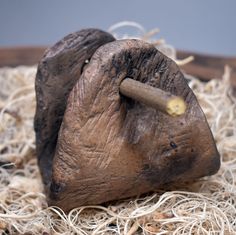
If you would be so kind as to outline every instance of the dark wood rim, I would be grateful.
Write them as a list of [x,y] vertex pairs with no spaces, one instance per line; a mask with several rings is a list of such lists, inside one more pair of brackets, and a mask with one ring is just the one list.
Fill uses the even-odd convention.
[[188,56],[193,55],[194,57],[194,61],[181,67],[183,71],[187,73],[197,77],[203,80],[209,80],[213,78],[222,78],[224,71],[225,66],[228,65],[231,69],[231,83],[235,88],[236,86],[236,57],[216,56],[212,55],[202,54],[193,52],[179,51],[181,50],[177,51],[177,57],[181,59],[185,58]]
[[[192,52],[177,50],[177,57],[181,59],[193,55],[195,59],[190,63],[181,67],[183,71],[199,78],[206,81],[215,78],[221,78],[223,74],[225,65],[229,65],[232,69],[231,78],[231,82],[234,87],[236,87],[236,57],[217,56],[197,53],[196,52]],[[0,67],[8,66],[11,67],[15,67],[21,65],[33,65],[38,63],[43,54],[47,47],[43,46],[36,47],[14,47],[10,48],[8,47],[4,48],[0,48]]]

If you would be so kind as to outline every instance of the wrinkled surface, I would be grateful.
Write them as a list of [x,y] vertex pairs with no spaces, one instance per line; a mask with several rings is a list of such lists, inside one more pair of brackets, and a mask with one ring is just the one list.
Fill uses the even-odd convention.
[[85,65],[86,60],[89,60],[97,48],[106,43],[115,40],[110,34],[96,29],[86,29],[68,35],[46,51],[39,64],[36,79],[35,90],[36,88],[37,103],[34,127],[35,127],[36,137],[36,148],[39,166],[40,168],[43,180],[46,185],[50,184],[51,178],[51,170],[52,160],[55,153],[58,132],[63,118],[69,93],[80,76]]
[[[170,182],[196,178],[215,173],[219,167],[219,156],[211,133],[203,113],[195,97],[175,63],[159,52],[150,44],[137,40],[122,40],[106,44],[98,49],[92,57],[90,62],[70,93],[65,113],[59,134],[55,155],[53,160],[50,204],[59,206],[66,210],[85,204],[95,204],[139,194],[154,190],[166,183]],[[170,117],[144,105],[121,96],[119,92],[119,84],[126,76],[162,89],[183,97],[188,107],[185,114],[176,118]]]

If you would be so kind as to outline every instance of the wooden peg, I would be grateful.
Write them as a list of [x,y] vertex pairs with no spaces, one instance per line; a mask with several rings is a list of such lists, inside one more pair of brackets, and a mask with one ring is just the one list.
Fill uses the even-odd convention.
[[186,110],[186,105],[185,101],[181,97],[173,95],[170,93],[162,90],[140,82],[130,78],[125,78],[120,85],[120,93],[128,97],[145,104],[158,110],[172,116],[178,116],[184,114]]

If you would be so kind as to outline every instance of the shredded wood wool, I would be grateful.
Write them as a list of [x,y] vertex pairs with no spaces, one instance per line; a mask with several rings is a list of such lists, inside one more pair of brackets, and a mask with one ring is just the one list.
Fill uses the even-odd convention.
[[[183,184],[164,190],[160,189],[153,193],[137,198],[131,198],[110,203],[100,206],[87,206],[76,208],[66,214],[59,208],[47,206],[46,198],[44,194],[35,153],[35,139],[33,127],[33,121],[35,110],[35,99],[34,82],[36,71],[36,66],[30,67],[21,66],[16,68],[0,68],[0,75],[0,213],[0,230],[2,234],[79,234],[83,235],[90,234],[192,234],[235,234],[236,228],[236,98],[233,94],[230,84],[230,69],[227,65],[222,79],[213,79],[206,83],[186,74],[190,86],[196,95],[202,108],[206,115],[217,144],[218,149],[221,155],[222,164],[219,171],[216,175],[200,179],[190,183]],[[161,50],[172,58],[176,60],[174,48],[167,46],[163,40],[154,41],[150,39],[158,30],[147,33],[143,32],[142,38],[152,42]],[[182,61],[176,61],[181,65]]]

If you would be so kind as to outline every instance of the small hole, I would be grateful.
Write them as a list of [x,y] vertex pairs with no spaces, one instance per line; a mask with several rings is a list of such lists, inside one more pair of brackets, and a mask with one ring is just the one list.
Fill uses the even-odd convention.
[[54,193],[59,193],[62,189],[62,185],[60,183],[56,183],[52,182],[50,188],[50,190]]
[[177,145],[172,141],[171,140],[170,145],[173,149],[177,148]]
[[90,61],[90,59],[86,59],[84,62],[84,63],[81,68],[81,74],[82,74],[85,68],[86,68]]

